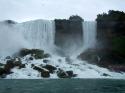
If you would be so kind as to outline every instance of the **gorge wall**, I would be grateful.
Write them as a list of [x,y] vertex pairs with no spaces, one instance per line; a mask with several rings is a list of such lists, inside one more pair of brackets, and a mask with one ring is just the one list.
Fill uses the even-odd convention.
[[64,50],[65,54],[70,54],[74,53],[75,50],[75,52],[79,49],[77,48],[81,49],[79,48],[83,47],[83,24],[82,26],[83,19],[81,17],[77,16],[71,16],[68,20],[64,19],[55,19],[55,27],[56,31],[55,36],[55,44],[63,50]]

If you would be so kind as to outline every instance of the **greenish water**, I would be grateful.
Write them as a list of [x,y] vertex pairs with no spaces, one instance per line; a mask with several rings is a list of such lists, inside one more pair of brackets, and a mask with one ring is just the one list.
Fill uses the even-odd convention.
[[54,80],[2,80],[1,78],[0,83],[0,93],[125,93],[125,80],[111,80],[95,79],[70,79]]

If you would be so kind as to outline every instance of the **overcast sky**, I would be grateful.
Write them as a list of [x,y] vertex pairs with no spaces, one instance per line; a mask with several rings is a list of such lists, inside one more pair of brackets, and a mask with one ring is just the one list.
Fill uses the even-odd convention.
[[67,18],[71,15],[76,15],[76,14],[81,16],[82,17],[86,20],[93,20],[95,19],[97,14],[99,13],[106,12],[111,9],[125,11],[125,0],[0,0],[0,20],[11,19],[20,22],[20,21],[24,21],[38,19],[52,19],[52,20],[56,18]]

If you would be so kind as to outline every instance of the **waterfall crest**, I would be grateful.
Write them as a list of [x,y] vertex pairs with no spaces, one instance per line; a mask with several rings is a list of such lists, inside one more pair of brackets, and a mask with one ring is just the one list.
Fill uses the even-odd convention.
[[36,21],[31,21],[22,23],[18,25],[20,27],[20,31],[23,33],[24,37],[26,40],[27,41],[28,41],[32,49],[33,48],[43,49],[47,51],[51,51],[54,47],[55,35],[55,28],[54,21],[42,20],[34,20]]

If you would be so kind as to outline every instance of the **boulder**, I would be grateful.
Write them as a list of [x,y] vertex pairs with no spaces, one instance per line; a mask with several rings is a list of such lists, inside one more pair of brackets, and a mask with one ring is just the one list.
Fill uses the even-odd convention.
[[0,68],[0,76],[4,74],[5,72],[4,68]]
[[19,53],[20,56],[23,57],[27,55],[29,55],[33,56],[28,59],[33,60],[33,58],[37,59],[41,59],[50,57],[50,55],[48,54],[44,54],[44,51],[39,49],[22,49]]
[[85,60],[89,62],[94,64],[99,62],[99,55],[97,51],[98,50],[93,49],[89,49],[79,55],[78,58],[82,60]]
[[104,73],[103,73],[103,74],[101,75],[106,77],[111,75]]
[[45,78],[49,78],[50,76],[50,75],[49,71],[43,70],[41,73],[41,77]]
[[11,72],[11,69],[14,68],[15,64],[14,66],[13,60],[8,60],[4,67],[5,72],[8,74],[12,73]]
[[41,73],[41,77],[45,78],[49,78],[50,76],[50,74],[48,70],[35,66],[34,65],[33,69],[36,70]]
[[43,63],[47,63],[51,61],[45,59],[44,58]]
[[61,69],[60,68],[57,72],[57,76],[60,78],[69,78],[76,77],[76,74],[73,73],[73,71],[65,71]]
[[54,72],[57,68],[51,65],[46,65],[42,67],[46,69],[51,73],[55,73]]

